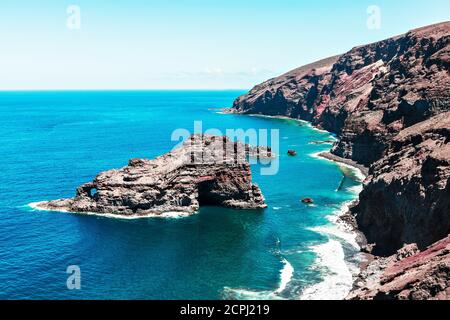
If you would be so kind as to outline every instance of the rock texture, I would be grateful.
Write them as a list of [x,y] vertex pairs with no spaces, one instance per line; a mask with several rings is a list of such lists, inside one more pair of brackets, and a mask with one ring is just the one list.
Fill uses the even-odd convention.
[[420,249],[446,236],[450,231],[450,110],[403,130],[393,139],[387,151],[385,156],[371,166],[367,183],[360,196],[359,204],[351,210],[355,213],[359,229],[364,232],[369,243],[376,243],[373,253],[383,255],[390,254],[407,243],[417,243]]
[[203,205],[211,205],[242,209],[260,209],[266,207],[265,200],[258,186],[252,183],[251,170],[246,157],[251,156],[269,158],[273,156],[269,148],[257,148],[231,141],[225,137],[201,135],[193,135],[180,147],[154,160],[138,159],[130,160],[128,166],[118,170],[112,170],[100,173],[94,180],[77,188],[76,195],[73,199],[63,199],[41,203],[37,206],[43,209],[60,211],[97,213],[104,214],[113,214],[126,216],[135,215],[139,216],[158,215],[168,212],[194,213]]
[[449,78],[450,56],[450,21],[410,31],[407,34],[368,45],[357,47],[342,55],[326,59],[294,70],[257,86],[234,102],[231,111],[246,114],[259,114],[285,116],[311,121],[316,125],[340,135],[340,139],[333,149],[334,154],[368,165],[379,159],[384,152],[393,136],[403,129],[450,108],[450,87]]
[[378,258],[371,262],[361,274],[355,283],[355,288],[346,299],[353,300],[450,300],[450,236],[432,245],[421,253],[415,244],[411,244],[404,247],[395,254],[389,257]]
[[[365,234],[370,249],[377,255],[390,256],[405,245],[414,243],[422,250],[450,233],[450,25],[450,21],[413,30],[403,35],[371,44],[357,47],[342,55],[323,60],[295,70],[257,86],[236,100],[230,112],[246,114],[262,114],[292,117],[310,121],[317,126],[337,134],[339,139],[333,146],[331,152],[334,156],[351,160],[370,169],[357,205],[352,210],[352,219]],[[414,293],[414,298],[435,297],[434,292],[428,294]],[[420,274],[407,271],[412,277]],[[403,298],[403,293],[391,297]]]
[[275,116],[286,116],[311,121],[316,113],[316,106],[320,91],[324,89],[324,87],[331,79],[331,70],[334,63],[338,60],[339,55],[331,58],[325,59],[306,66],[300,67],[281,76],[267,81],[254,87],[250,92],[238,98],[234,103],[231,111],[244,114],[261,114]]
[[339,138],[330,153],[371,168],[371,172],[355,213],[359,226],[367,235],[369,242],[376,243],[375,253],[387,255],[392,254],[405,243],[416,243],[422,248],[436,241],[450,232],[448,196],[449,155],[447,121],[450,108],[450,21],[414,30],[399,36],[368,45],[357,47],[342,55],[323,60],[295,70],[257,86],[234,102],[230,112],[286,116],[310,121],[317,126],[337,134]]

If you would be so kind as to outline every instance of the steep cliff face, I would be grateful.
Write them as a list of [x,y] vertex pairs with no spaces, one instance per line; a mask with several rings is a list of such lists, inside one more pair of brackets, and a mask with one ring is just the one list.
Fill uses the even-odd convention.
[[129,160],[129,165],[119,170],[112,170],[100,173],[93,181],[78,187],[74,198],[49,201],[37,204],[37,208],[59,211],[98,213],[125,216],[135,215],[139,216],[158,215],[169,212],[193,213],[203,205],[211,205],[242,209],[258,209],[266,207],[265,200],[258,186],[252,183],[250,166],[247,160],[247,156],[264,157],[272,157],[271,151],[266,148],[257,148],[231,141],[228,138],[204,135],[193,135],[180,147],[154,160],[138,159]]
[[292,71],[255,87],[249,93],[238,98],[234,103],[232,110],[239,113],[254,114],[280,115],[307,120],[329,131],[339,134],[340,139],[333,149],[334,154],[368,165],[379,159],[383,154],[393,136],[403,129],[450,108],[449,66],[450,62],[450,22],[439,24],[411,31],[404,35],[368,45],[357,47],[342,55],[317,62]]
[[446,23],[411,31],[403,36],[391,39],[367,46],[354,49],[340,59],[335,67],[340,79],[353,70],[358,70],[367,74],[367,80],[372,76],[372,80],[360,87],[365,87],[361,94],[357,93],[356,101],[352,105],[346,102],[335,104],[332,109],[331,115],[344,113],[348,115],[342,128],[340,141],[332,148],[335,154],[350,158],[361,163],[369,165],[380,158],[383,154],[393,136],[401,130],[442,112],[450,109],[449,56],[450,46],[450,23]]
[[342,55],[300,68],[258,86],[236,100],[231,111],[236,113],[280,115],[311,121],[315,125],[337,134],[339,138],[332,148],[333,154],[371,167],[370,174],[360,198],[359,204],[353,211],[360,228],[364,231],[369,241],[376,244],[375,253],[386,255],[392,254],[406,243],[417,243],[420,248],[427,246],[450,233],[449,139],[448,130],[450,103],[450,21],[410,31],[403,35],[368,45],[357,47]]
[[337,60],[339,56],[328,58],[309,65],[298,68],[281,76],[267,81],[255,87],[248,93],[240,97],[235,101],[232,109],[234,112],[246,114],[259,114],[277,116],[286,116],[311,121],[315,115],[316,103],[319,94],[325,85],[330,81],[331,77],[330,71],[333,65]]
[[417,243],[420,249],[448,235],[450,229],[450,110],[403,130],[393,139],[384,157],[371,166],[368,182],[360,195],[360,202],[354,209],[360,230],[364,232],[369,243],[376,243],[374,254],[390,254],[406,243]]

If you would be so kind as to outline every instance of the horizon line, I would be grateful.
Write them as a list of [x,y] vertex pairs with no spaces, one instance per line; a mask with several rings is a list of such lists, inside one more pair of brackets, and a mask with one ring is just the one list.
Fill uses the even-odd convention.
[[251,88],[149,88],[143,89],[139,88],[135,89],[131,88],[127,89],[103,88],[78,88],[58,89],[54,89],[51,88],[47,89],[0,89],[0,93],[13,92],[61,92],[70,91],[74,92],[81,91],[243,91],[247,91]]

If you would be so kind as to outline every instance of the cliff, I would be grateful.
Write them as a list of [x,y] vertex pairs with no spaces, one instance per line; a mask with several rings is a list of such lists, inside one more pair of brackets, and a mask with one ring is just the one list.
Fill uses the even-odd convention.
[[332,149],[335,154],[369,165],[381,157],[393,136],[403,129],[448,109],[450,98],[449,82],[450,52],[450,21],[419,29],[413,30],[403,35],[368,45],[357,47],[342,55],[326,59],[294,70],[257,86],[234,102],[232,109],[236,113],[251,114],[280,115],[306,120],[329,131],[339,134],[341,139]]
[[415,244],[411,244],[404,247],[395,254],[387,258],[381,257],[377,258],[367,266],[367,267],[359,276],[355,283],[355,288],[346,299],[353,300],[450,300],[450,236],[432,245],[425,250],[420,252]]
[[424,249],[450,234],[450,127],[450,21],[413,30],[402,35],[367,45],[356,47],[342,55],[323,60],[295,70],[257,86],[234,102],[230,112],[246,114],[261,114],[285,116],[311,121],[314,125],[337,134],[339,139],[333,146],[331,154],[351,160],[370,168],[369,173],[357,205],[351,210],[359,229],[363,231],[375,255],[391,256],[405,244],[416,243],[419,251]]
[[385,156],[371,166],[367,183],[360,195],[360,200],[358,205],[351,210],[355,213],[359,229],[364,233],[369,243],[376,243],[374,253],[379,254],[390,254],[407,243],[416,243],[422,249],[434,242],[450,234],[450,110],[441,114],[402,130],[391,142]]
[[[406,34],[371,44],[357,47],[342,55],[323,60],[294,70],[257,86],[234,102],[231,112],[246,114],[261,114],[285,116],[311,121],[315,125],[337,134],[339,138],[332,148],[333,154],[371,167],[371,174],[356,211],[360,228],[366,233],[369,242],[377,242],[376,253],[392,254],[405,243],[416,242],[421,247],[427,246],[450,232],[449,223],[440,224],[438,229],[432,227],[439,220],[448,218],[448,210],[441,198],[446,192],[448,168],[446,159],[449,155],[443,151],[439,156],[432,150],[448,146],[448,132],[444,122],[429,121],[422,126],[415,126],[437,115],[441,118],[448,118],[450,106],[450,21],[410,31]],[[406,135],[413,136],[416,129],[422,132],[429,145],[417,143],[422,150],[413,154],[410,149],[415,147],[406,141]],[[398,157],[410,159],[392,167],[397,158],[391,155],[394,150]],[[428,221],[422,225],[422,231],[416,230],[421,220]],[[446,208],[441,215],[434,206]],[[420,176],[410,177],[412,172],[424,174]],[[385,171],[396,177],[395,183]],[[431,176],[435,173],[439,175],[434,182]],[[405,179],[412,182],[408,186],[403,183]],[[435,156],[440,157],[437,164],[433,160]],[[413,181],[421,180],[414,188]]]
[[262,157],[273,157],[269,148],[257,148],[231,141],[228,138],[204,135],[192,135],[183,145],[164,155],[153,160],[139,159],[130,160],[128,166],[118,170],[112,170],[100,173],[94,180],[77,188],[75,197],[71,199],[63,199],[38,203],[37,207],[42,209],[83,213],[115,214],[121,216],[135,215],[139,216],[158,215],[168,212],[194,213],[203,205],[214,205],[240,209],[258,209],[266,207],[265,200],[258,186],[252,183],[250,166],[247,160],[247,156]]
[[324,85],[330,81],[331,77],[330,71],[333,65],[340,56],[336,56],[331,58],[325,59],[309,65],[298,68],[279,77],[267,81],[254,87],[249,93],[237,98],[233,105],[232,111],[244,114],[260,114],[276,116],[286,116],[311,121],[315,114],[317,101],[319,92],[323,89]]

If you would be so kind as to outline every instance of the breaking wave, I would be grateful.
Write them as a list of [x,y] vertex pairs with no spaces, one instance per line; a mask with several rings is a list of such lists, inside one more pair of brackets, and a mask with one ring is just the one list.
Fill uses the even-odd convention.
[[322,281],[304,289],[300,297],[301,300],[341,300],[345,298],[352,288],[354,276],[358,275],[359,269],[359,263],[358,258],[352,262],[346,257],[346,250],[354,257],[358,257],[360,247],[357,241],[357,234],[347,225],[338,218],[342,215],[347,212],[352,201],[347,201],[333,215],[328,217],[330,224],[312,228],[310,230],[327,236],[329,239],[327,243],[311,246],[310,249],[316,253],[317,257],[312,268],[320,270],[323,278]]
[[254,291],[246,289],[238,288],[233,288],[225,287],[222,294],[224,299],[241,300],[280,300],[285,299],[281,294],[285,291],[288,285],[291,281],[293,277],[294,273],[294,269],[292,265],[287,261],[284,257],[282,261],[284,265],[280,272],[280,282],[279,286],[276,290],[272,291]]
[[300,297],[301,300],[342,300],[349,292],[353,284],[353,275],[345,261],[345,255],[341,243],[336,240],[329,240],[327,243],[315,246],[311,248],[317,255],[316,263],[317,267],[322,269],[323,279],[321,282],[306,288],[302,293]]
[[185,218],[190,216],[194,213],[184,212],[164,212],[160,214],[133,215],[121,215],[106,213],[82,212],[73,212],[66,210],[50,210],[39,207],[39,204],[46,202],[33,202],[28,204],[28,207],[33,210],[40,211],[59,212],[75,214],[81,215],[102,217],[106,218],[110,218],[124,220],[130,220],[152,218],[159,218],[176,219]]

